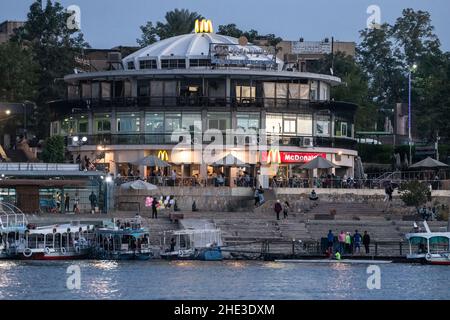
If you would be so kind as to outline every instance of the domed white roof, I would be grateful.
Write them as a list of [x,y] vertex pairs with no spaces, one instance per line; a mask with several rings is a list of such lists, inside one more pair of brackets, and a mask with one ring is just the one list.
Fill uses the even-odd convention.
[[[222,45],[227,48],[226,60],[235,61],[246,61],[250,64],[261,64],[273,62],[273,57],[260,47],[250,44],[243,46],[239,45],[239,41],[237,38],[211,33],[193,33],[173,37],[154,43],[124,58],[123,63],[125,69],[140,69],[140,61],[145,60],[153,60],[151,66],[145,69],[161,69],[161,60],[170,59],[175,59],[186,60],[185,67],[189,69],[189,59],[210,59],[210,49],[213,50],[216,45]],[[278,68],[282,67],[283,62],[279,59],[277,59]]]

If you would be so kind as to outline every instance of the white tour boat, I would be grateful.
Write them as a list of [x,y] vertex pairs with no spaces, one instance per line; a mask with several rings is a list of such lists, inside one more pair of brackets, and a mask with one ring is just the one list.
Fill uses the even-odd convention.
[[406,234],[406,238],[409,243],[409,254],[407,254],[407,259],[415,260],[422,263],[426,263],[436,265],[450,265],[450,252],[449,248],[450,242],[450,232],[431,232],[431,231],[426,221],[423,222],[425,232],[419,232],[418,227],[415,222],[415,232]]

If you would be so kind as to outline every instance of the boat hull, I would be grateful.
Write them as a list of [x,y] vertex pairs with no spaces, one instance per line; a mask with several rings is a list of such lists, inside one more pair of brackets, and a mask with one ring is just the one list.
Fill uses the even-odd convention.
[[59,253],[53,254],[49,254],[42,252],[40,253],[33,253],[33,255],[29,257],[26,257],[20,254],[16,257],[20,260],[47,260],[52,261],[57,260],[61,261],[62,260],[77,260],[90,258],[88,253],[71,253],[63,254]]

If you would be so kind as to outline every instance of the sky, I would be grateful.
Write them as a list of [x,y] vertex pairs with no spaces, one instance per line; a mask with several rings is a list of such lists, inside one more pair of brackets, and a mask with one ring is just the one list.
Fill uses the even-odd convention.
[[[442,43],[442,50],[450,51],[450,0],[225,0],[87,0],[59,0],[63,6],[78,5],[81,11],[81,29],[92,48],[110,48],[120,45],[137,46],[136,40],[141,34],[139,27],[149,21],[164,21],[165,13],[176,8],[185,8],[191,11],[196,11],[212,21],[215,28],[222,24],[234,23],[242,30],[256,29],[260,34],[272,33],[286,40],[297,40],[301,37],[308,41],[315,41],[333,37],[337,40],[359,42],[359,30],[365,29],[369,15],[366,11],[370,5],[379,5],[382,23],[387,22],[392,24],[400,16],[403,9],[409,7],[430,12],[435,31]],[[25,20],[30,5],[34,0],[0,0],[0,22],[6,20]]]

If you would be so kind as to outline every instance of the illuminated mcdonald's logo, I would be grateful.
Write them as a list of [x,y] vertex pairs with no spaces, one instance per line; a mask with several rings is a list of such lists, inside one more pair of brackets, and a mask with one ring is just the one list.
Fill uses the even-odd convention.
[[272,149],[268,152],[267,157],[267,164],[275,163],[280,164],[281,164],[281,154],[279,150],[275,149]]
[[160,150],[158,153],[157,157],[162,160],[165,161],[169,161],[169,159],[168,152],[165,150]]
[[211,20],[204,19],[200,20],[199,19],[195,20],[195,33],[213,33],[213,28]]

